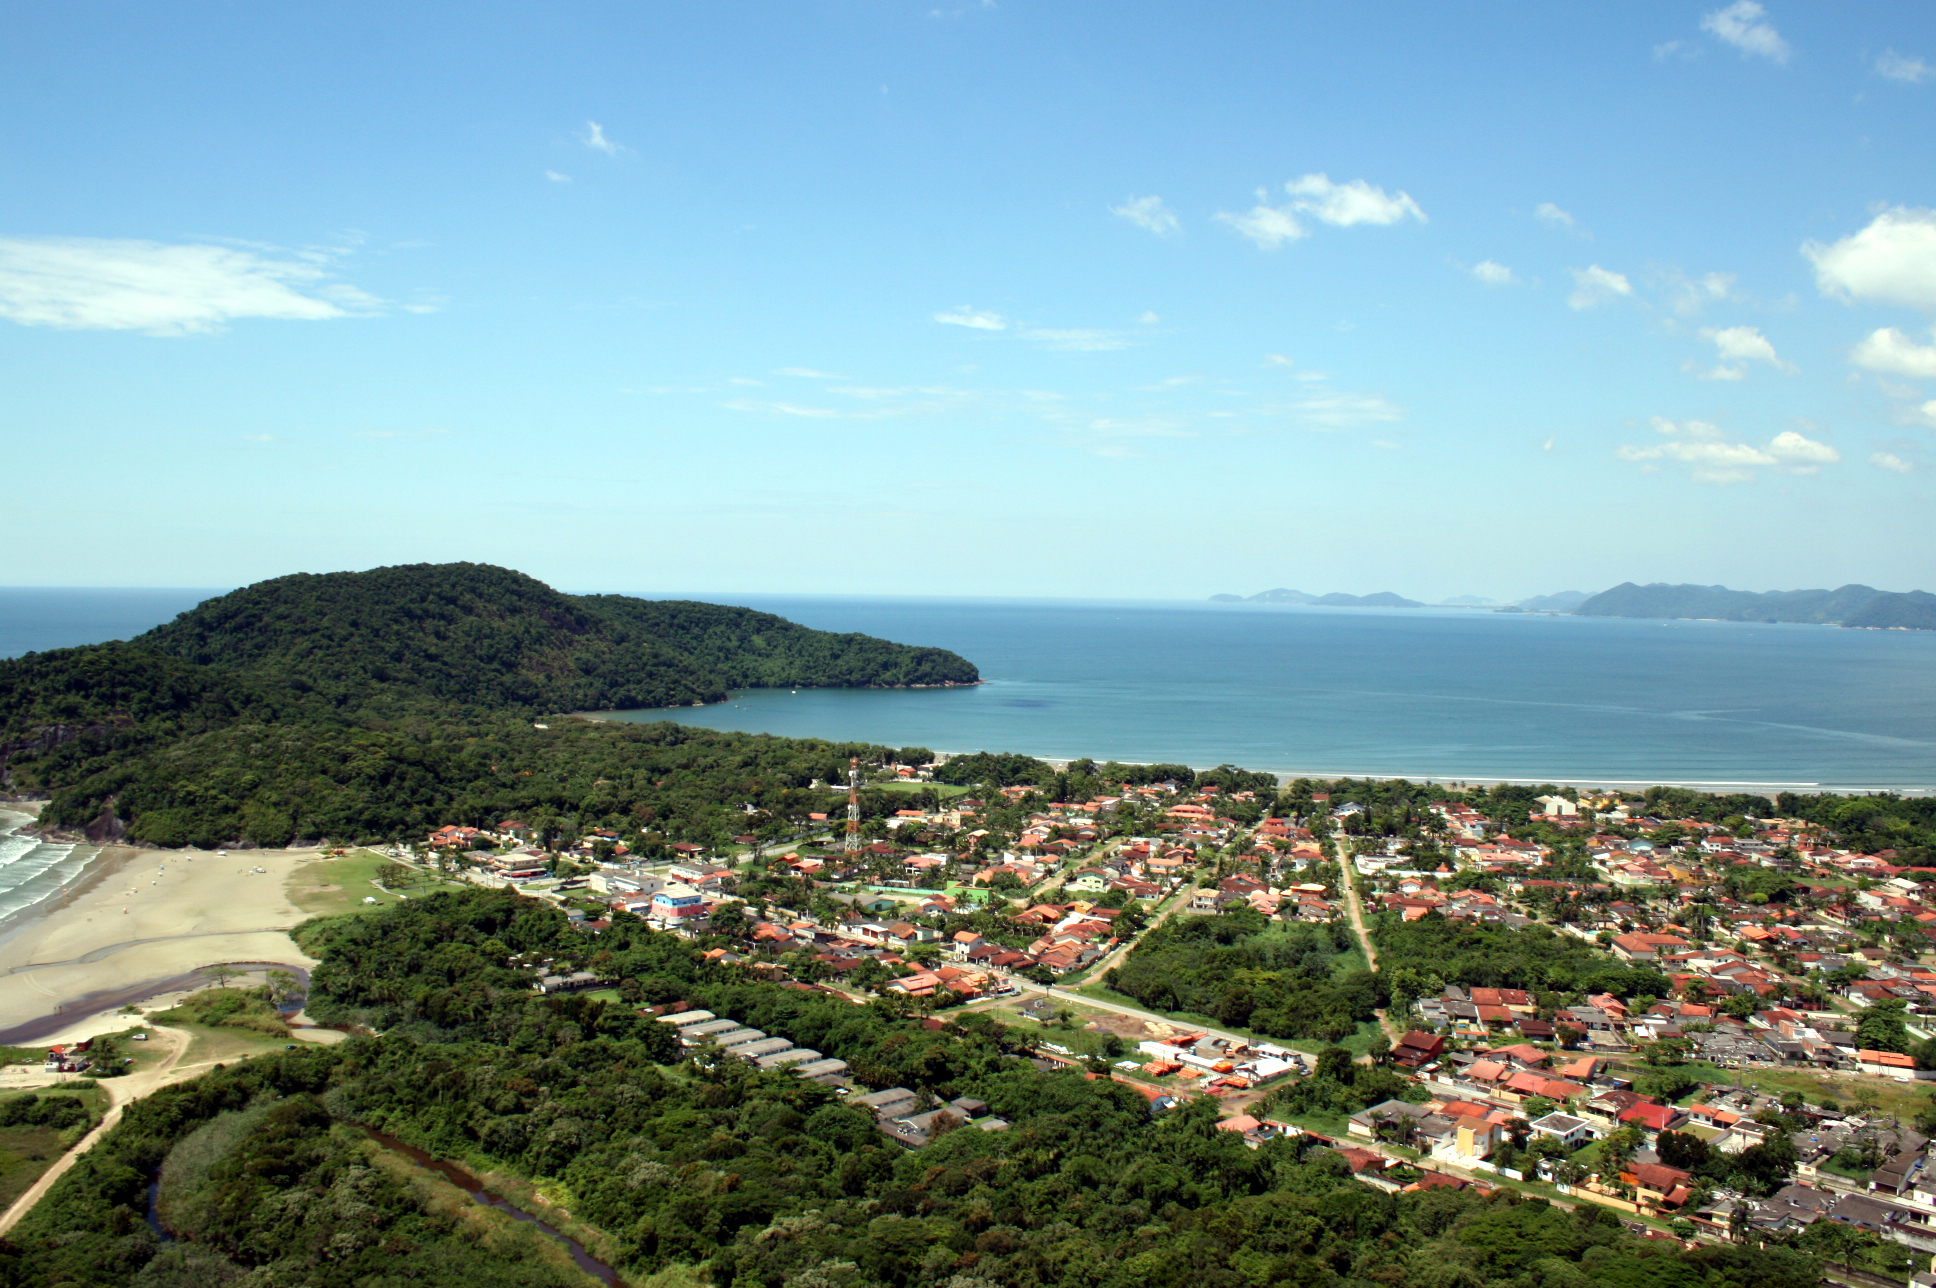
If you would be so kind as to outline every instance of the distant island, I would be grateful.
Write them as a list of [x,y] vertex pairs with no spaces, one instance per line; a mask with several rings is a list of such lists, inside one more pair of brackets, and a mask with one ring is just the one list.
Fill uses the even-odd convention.
[[1380,592],[1364,596],[1336,593],[1317,596],[1291,589],[1277,588],[1246,597],[1228,594],[1211,595],[1211,602],[1229,603],[1244,602],[1285,603],[1326,606],[1416,607],[1426,606],[1418,601],[1407,599],[1390,592]]
[[1421,607],[1488,608],[1504,611],[1572,611],[1592,597],[1583,592],[1569,591],[1534,597],[1508,604],[1478,596],[1464,595],[1431,604],[1403,597],[1389,591],[1360,596],[1336,592],[1323,595],[1313,595],[1293,589],[1278,588],[1247,596],[1217,594],[1210,596],[1210,603],[1269,603],[1335,607],[1368,607],[1417,608]]
[[1714,586],[1657,583],[1643,586],[1628,582],[1591,597],[1572,611],[1581,616],[1664,619],[1699,619],[1780,623],[1834,624],[1852,628],[1936,630],[1936,595],[1920,591],[1893,593],[1854,583],[1834,590],[1818,589],[1759,593]]
[[1497,612],[1549,612],[1584,616],[1647,619],[1695,619],[1752,622],[1822,624],[1871,629],[1936,630],[1936,595],[1921,591],[1889,592],[1854,583],[1834,590],[1818,589],[1758,593],[1717,586],[1656,583],[1643,586],[1628,582],[1597,594],[1571,590],[1504,603],[1466,594],[1431,605],[1386,591],[1362,596],[1339,593],[1313,595],[1283,587],[1248,596],[1217,594],[1209,597],[1215,603],[1263,603],[1317,606],[1415,608],[1491,608]]

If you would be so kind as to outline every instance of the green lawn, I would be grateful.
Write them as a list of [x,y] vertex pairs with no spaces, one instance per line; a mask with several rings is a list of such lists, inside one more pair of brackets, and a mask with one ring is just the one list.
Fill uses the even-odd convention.
[[[320,858],[307,861],[288,878],[291,901],[301,910],[312,915],[329,915],[358,911],[395,902],[398,895],[379,890],[370,883],[378,871],[391,861],[368,849],[356,849],[339,858]],[[401,888],[401,893],[412,896],[431,893],[436,890],[469,888],[467,883],[445,881],[426,875],[417,882]],[[368,896],[379,901],[373,905],[362,902]]]
[[968,787],[932,782],[885,781],[865,784],[866,788],[872,790],[881,790],[916,795],[925,789],[932,789],[943,803],[959,797],[968,795],[970,791]]
[[[1291,1039],[1274,1037],[1241,1027],[1223,1024],[1210,1017],[1194,1013],[1154,1011],[1126,995],[1118,993],[1100,984],[1086,984],[1072,990],[1080,995],[1141,1010],[1183,1027],[1212,1028],[1241,1036],[1254,1043],[1270,1044],[1314,1055],[1330,1044],[1318,1039]],[[1371,1041],[1382,1033],[1377,1021],[1363,1021],[1358,1024],[1357,1031],[1336,1043],[1356,1056],[1365,1055],[1369,1050]]]

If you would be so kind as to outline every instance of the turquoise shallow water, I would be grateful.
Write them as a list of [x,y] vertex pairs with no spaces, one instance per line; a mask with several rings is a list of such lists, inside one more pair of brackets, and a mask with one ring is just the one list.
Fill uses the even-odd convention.
[[721,596],[815,626],[955,649],[977,664],[987,684],[953,691],[751,691],[710,707],[619,714],[619,718],[954,750],[1012,750],[1049,757],[1221,763],[1288,772],[1439,778],[1881,788],[1920,791],[1936,787],[1936,633],[1855,631],[1809,626],[1613,620],[1449,610],[1350,610],[1248,605]]

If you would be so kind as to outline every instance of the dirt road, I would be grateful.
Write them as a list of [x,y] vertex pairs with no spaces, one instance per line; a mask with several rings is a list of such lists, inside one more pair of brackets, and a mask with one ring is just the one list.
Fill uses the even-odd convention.
[[[1377,971],[1377,954],[1366,926],[1356,882],[1356,876],[1351,857],[1347,850],[1341,848],[1339,868],[1341,875],[1340,881],[1345,896],[1348,919],[1366,958],[1369,969]],[[1402,1036],[1383,1009],[1374,1012],[1387,1039],[1396,1047]]]
[[101,1122],[78,1141],[0,1216],[0,1236],[10,1231],[69,1168],[119,1122],[127,1106],[161,1088],[196,1076],[221,1061],[211,1060],[182,1065],[181,1059],[188,1047],[191,1035],[179,1030],[150,1025],[151,1042],[166,1043],[170,1049],[161,1063],[151,1069],[97,1083],[108,1094],[111,1102]]

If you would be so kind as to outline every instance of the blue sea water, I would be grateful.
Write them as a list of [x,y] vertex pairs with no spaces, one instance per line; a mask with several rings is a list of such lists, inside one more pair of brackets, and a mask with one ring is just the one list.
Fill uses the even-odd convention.
[[1936,786],[1936,632],[1861,631],[1819,626],[1603,619],[1438,609],[1334,609],[1268,605],[1079,601],[997,601],[723,596],[720,601],[753,606],[813,626],[953,649],[977,664],[987,683],[957,690],[750,691],[709,707],[614,714],[621,718],[956,751],[1008,750],[1048,757],[1243,765],[1277,772],[1432,779],[1928,790]]
[[[1047,757],[1223,763],[1287,772],[1472,780],[1673,783],[1908,790],[1936,789],[1936,632],[1876,632],[1812,626],[1602,619],[1438,609],[1332,609],[1250,604],[712,595],[685,596],[760,608],[815,627],[951,648],[976,663],[988,683],[959,690],[750,691],[709,707],[614,714],[624,718],[955,751],[1008,749]],[[215,592],[191,590],[0,590],[0,656],[139,634]]]
[[202,589],[125,589],[0,587],[0,658],[14,657],[25,653],[130,638],[166,621],[222,591]]

